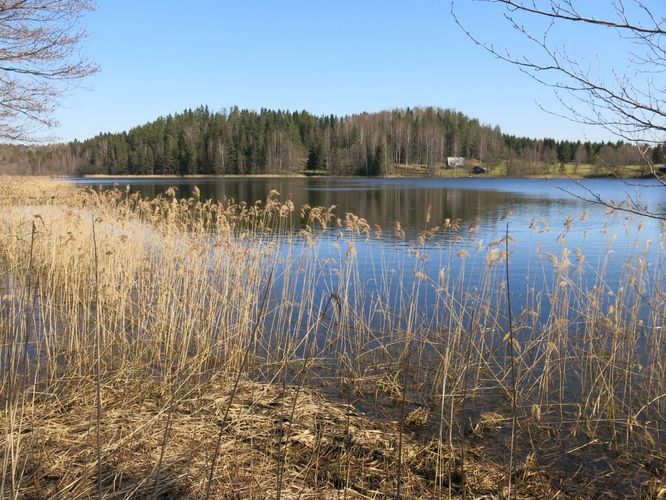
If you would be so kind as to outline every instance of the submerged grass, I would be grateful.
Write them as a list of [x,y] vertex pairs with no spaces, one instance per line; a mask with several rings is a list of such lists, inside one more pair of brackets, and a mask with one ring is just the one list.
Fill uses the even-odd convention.
[[[638,249],[617,287],[608,287],[603,263],[591,284],[578,270],[585,257],[564,247],[560,256],[545,256],[552,264],[552,287],[529,293],[522,311],[514,311],[511,330],[507,324],[508,291],[503,267],[512,243],[509,237],[474,251],[476,222],[448,220],[436,227],[427,220],[418,244],[402,248],[402,265],[410,274],[396,274],[379,249],[370,260],[359,260],[358,249],[363,240],[387,237],[354,214],[338,219],[333,207],[295,207],[276,193],[255,204],[220,202],[178,198],[174,189],[151,201],[127,191],[94,192],[43,179],[5,178],[0,186],[0,311],[3,464],[0,497],[14,498],[192,498],[340,498],[505,497],[536,498],[604,496],[665,497],[666,377],[665,298],[661,249],[656,263]],[[442,262],[463,261],[452,276],[445,264],[435,277],[426,265],[425,246],[439,239]],[[338,255],[321,254],[321,235],[338,233]],[[483,268],[476,289],[468,290],[466,273]],[[374,286],[370,289],[359,266],[374,269]],[[397,223],[392,237],[401,238],[403,229]]]

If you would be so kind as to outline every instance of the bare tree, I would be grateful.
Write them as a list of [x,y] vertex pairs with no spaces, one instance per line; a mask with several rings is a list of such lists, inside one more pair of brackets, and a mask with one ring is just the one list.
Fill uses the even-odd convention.
[[[581,0],[479,0],[475,5],[482,9],[498,8],[498,15],[528,44],[519,52],[480,36],[458,15],[455,0],[451,0],[451,12],[456,22],[471,40],[498,58],[516,66],[532,79],[553,89],[562,107],[560,111],[546,110],[580,123],[603,127],[619,138],[632,142],[655,178],[665,187],[650,156],[650,145],[663,144],[666,136],[666,22],[663,2],[652,0],[612,0],[608,2],[589,2]],[[578,50],[582,44],[574,37],[578,32],[583,36],[598,35],[611,38],[627,50],[612,62],[595,60],[595,55],[583,54]],[[654,212],[641,205],[619,206],[603,199],[599,194],[593,192],[592,201],[661,219],[666,217],[663,211]]]
[[41,127],[54,125],[53,112],[57,99],[70,90],[75,83],[97,71],[97,67],[79,54],[80,45],[86,34],[82,26],[82,16],[94,8],[93,0],[0,0],[0,139],[6,141],[27,141]]

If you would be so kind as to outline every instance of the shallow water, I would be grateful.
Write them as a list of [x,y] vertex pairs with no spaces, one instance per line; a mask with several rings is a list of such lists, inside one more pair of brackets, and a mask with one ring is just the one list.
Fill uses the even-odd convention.
[[[365,218],[373,228],[371,239],[356,238],[355,246],[361,274],[367,273],[366,279],[374,279],[371,272],[381,254],[381,263],[398,273],[405,265],[405,247],[419,250],[423,273],[436,275],[443,269],[456,276],[464,264],[471,287],[480,275],[490,249],[510,231],[510,279],[517,301],[526,289],[546,286],[553,269],[551,254],[561,260],[563,251],[568,251],[572,266],[578,265],[576,251],[586,257],[579,276],[591,284],[602,273],[606,287],[613,289],[627,271],[626,265],[640,255],[647,261],[649,276],[659,277],[663,263],[664,226],[662,221],[621,211],[609,212],[604,206],[579,199],[598,194],[604,199],[619,202],[629,197],[654,211],[666,211],[666,189],[654,180],[633,180],[597,179],[584,181],[532,179],[485,179],[481,178],[445,179],[312,178],[152,178],[74,179],[76,183],[104,187],[129,185],[147,197],[156,196],[174,185],[180,196],[190,197],[195,185],[200,189],[202,199],[231,199],[252,203],[266,198],[271,190],[277,190],[283,199],[292,199],[297,209],[306,203],[312,206],[336,206],[335,214],[342,219],[349,212]],[[347,250],[336,231],[330,231],[320,242],[320,255],[340,256]],[[447,219],[460,219],[460,232],[442,231],[424,242],[419,236],[423,231],[442,224]],[[405,236],[396,237],[393,227],[399,221]],[[381,239],[374,238],[374,226],[381,226],[383,233]],[[464,259],[456,258],[462,248],[471,255]]]

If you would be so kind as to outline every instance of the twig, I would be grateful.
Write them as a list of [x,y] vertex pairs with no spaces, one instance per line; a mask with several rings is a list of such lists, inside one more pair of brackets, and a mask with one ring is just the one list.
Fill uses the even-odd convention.
[[175,391],[173,385],[173,377],[171,377],[170,386],[171,399],[170,403],[161,446],[159,459],[157,464],[152,496],[153,500],[157,499],[158,488],[162,464],[170,432],[172,416],[175,404]]
[[227,421],[232,403],[238,389],[243,370],[249,356],[249,353],[253,344],[262,319],[271,286],[274,269],[271,269],[263,296],[259,312],[250,338],[247,345],[240,365],[238,371],[230,397],[226,407],[222,422],[221,422],[214,453],[212,459],[204,498],[209,499],[216,462],[220,451],[222,437],[225,430]]
[[[466,346],[465,363],[463,378],[463,383],[462,406],[461,410],[463,419],[463,423],[465,418],[468,384],[468,376],[472,350],[471,346],[474,327],[476,309],[473,309],[470,321],[470,327]],[[461,472],[462,494],[462,500],[466,500],[466,489],[465,462],[466,443],[464,437],[464,422],[463,424],[463,438],[461,444]]]
[[[281,496],[284,468],[286,458],[287,448],[293,426],[295,412],[297,404],[298,398],[308,376],[311,365],[310,361],[312,357],[311,351],[314,346],[314,339],[312,339],[309,346],[307,344],[305,349],[306,355],[303,367],[301,371],[302,375],[301,380],[296,390],[290,411],[289,424],[289,431],[285,438],[284,450],[280,445],[278,455],[277,482],[277,490],[276,499],[279,500]],[[327,301],[312,329],[305,333],[306,337],[312,331],[317,329],[329,308],[334,297],[333,294],[330,293]],[[283,385],[281,398],[284,399],[285,385]],[[282,420],[280,420],[280,426],[282,426]]]
[[36,225],[33,219],[32,224],[29,259],[27,277],[27,286],[26,303],[28,306],[28,310],[25,315],[24,349],[23,356],[23,374],[24,384],[27,382],[29,358],[28,353],[30,334],[30,327],[28,317],[29,312],[34,315],[34,300],[32,292],[32,276],[33,268],[34,246],[36,231]]
[[[516,399],[517,395],[515,370],[514,361],[514,339],[512,323],[511,298],[510,290],[509,269],[509,224],[507,221],[505,243],[506,256],[505,257],[506,283],[508,314],[509,338],[509,347],[510,367],[512,382],[512,426],[511,431],[510,454],[508,489],[508,497],[511,498],[512,492],[512,479],[514,470],[515,437],[517,414],[517,403]],[[516,496],[514,491],[514,497]]]
[[98,498],[101,500],[102,496],[102,469],[101,446],[101,435],[100,431],[101,423],[101,351],[100,312],[99,287],[98,252],[95,225],[97,220],[93,214],[92,219],[92,233],[94,257],[95,298],[96,313],[95,338],[96,376],[96,403],[97,408],[96,415],[96,441],[98,469],[98,476],[97,480],[98,492]]

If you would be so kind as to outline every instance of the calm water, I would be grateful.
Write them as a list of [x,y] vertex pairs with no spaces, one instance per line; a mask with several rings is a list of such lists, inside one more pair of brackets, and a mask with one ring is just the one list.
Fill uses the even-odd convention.
[[[357,239],[355,244],[361,277],[369,288],[385,286],[387,277],[375,274],[379,261],[407,285],[417,270],[436,280],[444,272],[456,277],[465,265],[465,289],[471,290],[478,285],[494,242],[504,237],[508,222],[511,239],[510,277],[516,306],[521,307],[532,289],[548,291],[552,285],[555,272],[549,253],[558,258],[568,249],[573,268],[577,265],[575,252],[580,251],[586,258],[579,274],[584,286],[593,286],[601,273],[605,284],[611,292],[640,255],[648,263],[649,287],[660,280],[664,259],[664,222],[619,211],[610,213],[604,207],[578,199],[575,195],[590,197],[589,193],[574,181],[531,179],[384,179],[350,178],[291,178],[155,179],[115,178],[111,179],[75,179],[77,183],[106,187],[128,185],[149,197],[163,193],[168,187],[176,186],[180,196],[190,196],[194,185],[200,189],[202,199],[232,199],[251,203],[257,200],[265,200],[270,190],[279,190],[283,199],[291,199],[295,205],[326,206],[335,205],[338,218],[349,212],[365,218],[372,226],[380,225],[385,233],[381,239]],[[654,211],[666,211],[666,189],[653,180],[635,180],[627,181],[600,179],[583,181],[584,187],[608,200],[621,201],[629,196]],[[341,258],[348,247],[346,241],[339,241],[337,231],[332,231],[319,241],[320,258]],[[461,219],[461,233],[444,232],[425,242],[418,238],[423,231],[442,224],[445,219]],[[396,220],[403,226],[404,238],[397,238],[392,229]],[[465,260],[457,257],[463,249],[470,255]],[[428,302],[428,293],[423,293],[422,300]]]

